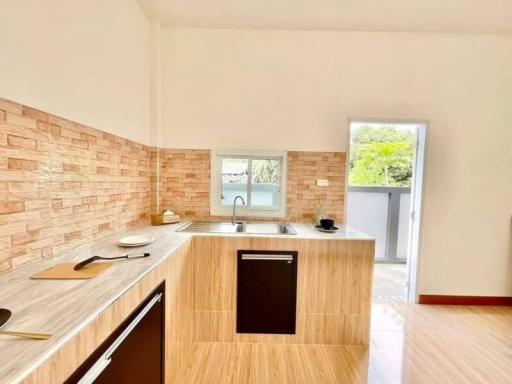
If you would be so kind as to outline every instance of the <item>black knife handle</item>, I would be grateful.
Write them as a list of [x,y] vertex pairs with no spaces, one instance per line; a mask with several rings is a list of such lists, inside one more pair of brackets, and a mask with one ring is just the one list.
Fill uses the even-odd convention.
[[146,257],[150,256],[150,253],[145,253],[141,254],[129,255],[129,254],[121,256],[115,257],[104,257],[96,256],[98,255],[89,258],[75,265],[73,269],[75,270],[79,270],[83,268],[87,265],[97,260],[107,260],[126,259],[133,258]]
[[102,258],[99,256],[93,256],[75,265],[73,269],[75,270],[79,270],[86,266],[87,265],[97,260]]

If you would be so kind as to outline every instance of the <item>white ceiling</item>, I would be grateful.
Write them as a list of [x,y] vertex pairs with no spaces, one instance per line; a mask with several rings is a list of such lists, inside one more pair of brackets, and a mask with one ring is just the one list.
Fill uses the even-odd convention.
[[413,32],[489,33],[498,34],[512,34],[512,0],[138,0],[151,18],[159,20],[162,26],[177,26],[219,28],[287,29],[372,31]]

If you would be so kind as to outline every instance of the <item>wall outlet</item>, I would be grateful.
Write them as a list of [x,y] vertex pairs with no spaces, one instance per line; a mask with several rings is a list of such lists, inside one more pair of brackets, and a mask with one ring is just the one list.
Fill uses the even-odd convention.
[[328,187],[329,185],[329,180],[327,179],[317,179],[317,186],[320,187]]

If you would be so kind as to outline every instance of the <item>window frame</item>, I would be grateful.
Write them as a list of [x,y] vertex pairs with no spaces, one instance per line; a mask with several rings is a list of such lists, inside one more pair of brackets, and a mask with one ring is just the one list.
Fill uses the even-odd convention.
[[283,151],[266,151],[244,150],[211,150],[211,170],[210,193],[210,214],[213,216],[232,216],[232,206],[223,206],[221,197],[222,191],[222,160],[225,158],[232,158],[249,159],[247,191],[248,199],[247,204],[249,204],[252,187],[251,160],[258,159],[275,159],[280,161],[280,173],[279,178],[280,190],[278,199],[279,205],[277,209],[272,207],[253,207],[237,205],[237,215],[242,216],[271,217],[285,217],[286,208],[287,161],[287,152]]

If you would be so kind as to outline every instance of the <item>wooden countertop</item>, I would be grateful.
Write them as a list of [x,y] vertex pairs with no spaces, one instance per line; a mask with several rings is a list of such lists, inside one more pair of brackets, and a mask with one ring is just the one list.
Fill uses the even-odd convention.
[[[331,234],[318,232],[310,225],[299,223],[292,223],[298,235],[208,234],[174,232],[185,223],[156,227],[146,225],[126,232],[114,234],[87,245],[66,252],[58,256],[28,264],[13,271],[0,275],[0,307],[7,308],[13,312],[13,316],[2,329],[19,331],[48,333],[53,335],[48,341],[28,340],[0,335],[0,383],[19,383],[67,341],[77,334],[103,311],[182,245],[189,241],[193,236],[231,236],[341,240],[374,240],[369,236],[342,226],[338,232]],[[152,256],[145,258],[119,261],[101,275],[91,280],[29,280],[32,274],[63,261],[78,262],[94,255],[110,257],[133,252],[150,252]],[[118,238],[134,234],[150,234],[156,237],[156,241],[149,245],[133,249],[120,248],[116,245]]]

